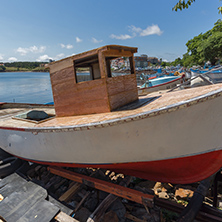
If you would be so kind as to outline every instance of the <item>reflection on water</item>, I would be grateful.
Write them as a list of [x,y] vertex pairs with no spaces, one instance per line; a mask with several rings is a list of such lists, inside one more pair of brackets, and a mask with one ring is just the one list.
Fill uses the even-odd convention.
[[10,102],[33,103],[45,103],[53,101],[50,79],[49,73],[35,72],[17,72],[1,73],[0,71],[0,102]]

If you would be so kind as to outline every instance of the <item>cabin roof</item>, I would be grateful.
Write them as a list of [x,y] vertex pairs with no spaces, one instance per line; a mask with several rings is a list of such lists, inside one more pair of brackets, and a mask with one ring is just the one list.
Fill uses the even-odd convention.
[[77,54],[69,57],[67,57],[63,59],[56,61],[50,63],[49,66],[51,66],[59,62],[64,60],[71,59],[74,61],[79,59],[83,59],[87,57],[87,58],[90,57],[94,58],[94,56],[98,54],[99,51],[108,51],[114,49],[124,51],[131,51],[132,53],[136,53],[137,51],[137,47],[132,47],[117,45],[107,45],[94,49]]

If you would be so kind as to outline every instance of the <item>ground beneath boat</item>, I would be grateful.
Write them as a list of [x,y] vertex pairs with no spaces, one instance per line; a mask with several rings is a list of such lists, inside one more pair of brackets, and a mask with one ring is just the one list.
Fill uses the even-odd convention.
[[[41,221],[62,221],[58,218],[66,216],[72,221],[90,221],[89,218],[96,214],[99,205],[108,197],[109,193],[97,190],[91,187],[81,184],[72,181],[56,175],[49,172],[46,166],[25,162],[15,173],[1,179],[0,182],[0,217],[5,211],[9,211],[4,204],[4,200],[13,199],[13,195],[21,193],[20,199],[20,203],[27,203],[26,200],[30,201],[29,195],[23,190],[28,186],[33,192],[34,196],[31,201],[37,200],[40,195],[42,199],[41,210],[45,211],[44,206],[47,206],[47,215],[41,214]],[[148,221],[154,222],[165,221],[176,221],[180,215],[160,207],[157,204],[149,207],[121,198],[116,198],[101,214],[98,221],[124,221],[129,222],[133,221],[137,222]],[[155,195],[160,198],[176,203],[178,203],[182,206],[186,206],[188,203],[199,183],[180,185],[144,180],[136,177],[132,177],[128,187],[135,190],[148,194]],[[119,184],[127,176],[122,174],[118,174],[109,170],[88,168],[69,168],[68,170],[75,172],[115,184]],[[210,189],[204,201],[206,205],[213,205],[212,193]],[[218,187],[219,197],[219,210],[222,206],[222,183]],[[16,212],[16,207],[10,206],[11,216],[15,216],[12,212]],[[25,218],[29,220],[29,214],[21,215],[21,218]],[[18,208],[20,213],[22,208]],[[27,212],[32,212],[29,208]],[[37,201],[36,205],[40,208]],[[62,215],[60,211],[64,213]]]

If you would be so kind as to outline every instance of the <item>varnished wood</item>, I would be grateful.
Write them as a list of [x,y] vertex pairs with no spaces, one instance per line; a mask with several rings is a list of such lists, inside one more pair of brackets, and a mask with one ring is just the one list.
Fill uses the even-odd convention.
[[[106,46],[64,59],[50,64],[50,75],[56,114],[57,117],[81,115],[88,114],[109,112],[126,104],[138,99],[136,79],[135,73],[128,76],[111,77],[110,60],[118,57],[125,56],[132,58],[133,54],[138,49],[129,47],[110,45],[111,46]],[[76,69],[79,67],[89,67],[92,80],[84,82],[77,82]],[[131,67],[134,73],[134,64],[132,63]],[[96,78],[94,76],[94,70],[95,68]]]
[[106,192],[111,193],[117,196],[142,204],[149,204],[151,200],[152,202],[153,196],[154,195],[145,194],[139,191],[134,190],[115,184],[111,184],[108,182],[93,178],[63,169],[64,168],[54,167],[48,167],[49,171],[54,174],[58,175],[71,180],[81,183]]

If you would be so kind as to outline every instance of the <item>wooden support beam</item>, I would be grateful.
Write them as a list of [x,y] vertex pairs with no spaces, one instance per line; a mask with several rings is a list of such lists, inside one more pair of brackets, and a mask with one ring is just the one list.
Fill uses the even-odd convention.
[[76,183],[72,185],[65,193],[61,195],[59,199],[60,201],[64,201],[66,202],[70,200],[74,194],[78,191],[81,186],[81,185],[80,183]]
[[[88,222],[102,221],[101,220],[106,211],[113,202],[115,202],[118,197],[117,196],[110,193],[99,205],[95,210],[89,217],[87,221]],[[131,180],[131,178],[132,177],[128,176],[124,178],[120,183],[121,186],[128,186]]]
[[111,193],[117,196],[145,205],[151,206],[151,201],[152,203],[154,195],[145,194],[141,192],[115,184],[97,179],[96,178],[92,178],[88,176],[83,175],[73,172],[64,169],[59,167],[48,167],[48,170],[52,173],[71,180],[75,181],[79,183],[82,183],[86,185],[106,192]]

